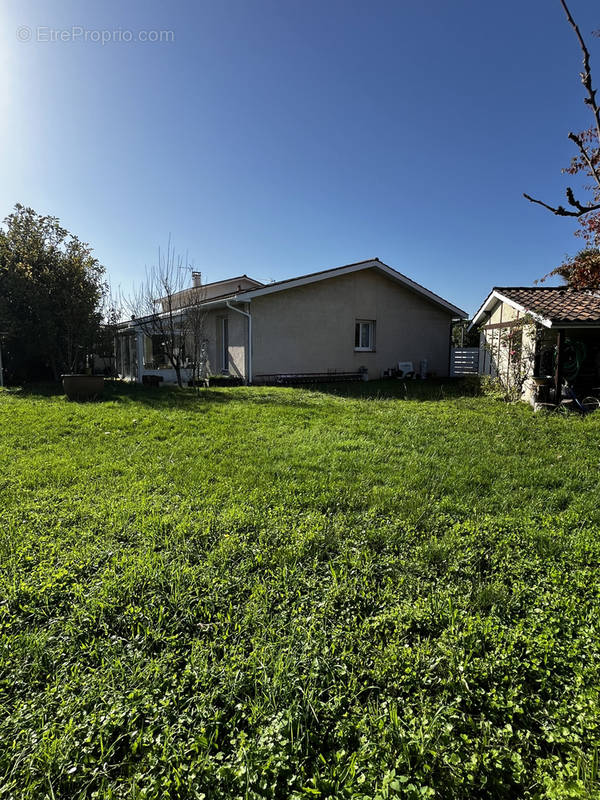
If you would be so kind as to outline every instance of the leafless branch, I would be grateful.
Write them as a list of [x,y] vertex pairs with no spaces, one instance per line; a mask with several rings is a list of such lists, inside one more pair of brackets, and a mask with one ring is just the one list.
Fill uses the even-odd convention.
[[590,212],[600,210],[600,203],[596,204],[591,204],[584,206],[576,200],[573,195],[572,191],[569,187],[567,190],[567,196],[571,205],[578,209],[577,211],[571,211],[562,206],[553,207],[546,203],[533,197],[526,193],[522,195],[531,202],[542,206],[558,216],[573,217],[578,218]]
[[596,99],[596,91],[593,87],[590,60],[590,54],[577,24],[572,16],[565,0],[560,0],[562,6],[566,14],[569,23],[574,30],[578,39],[583,55],[583,60],[584,70],[581,74],[581,81],[587,92],[588,96],[584,102],[591,108],[595,119],[597,136],[600,145],[600,111]]
[[[598,153],[600,149],[600,110],[596,98],[596,91],[593,86],[590,62],[590,54],[580,30],[569,9],[566,0],[560,0],[561,5],[567,17],[569,23],[575,32],[583,55],[583,72],[580,73],[582,82],[587,94],[584,102],[588,105],[594,116],[598,148],[589,152],[585,144],[584,136],[570,132],[568,138],[575,143],[579,150],[582,160],[600,190],[600,170],[596,164]],[[555,207],[524,193],[524,197],[531,202],[542,206],[554,214],[559,216],[579,218],[591,212],[600,211],[600,203],[592,203],[584,204],[577,200],[571,187],[567,187],[566,192],[568,203],[574,210],[568,209],[561,205]],[[578,171],[578,165],[572,171]]]
[[[581,137],[571,132],[568,136],[577,146],[581,154],[598,186],[600,189],[600,174],[592,158],[588,152]],[[599,144],[600,146],[600,139]]]

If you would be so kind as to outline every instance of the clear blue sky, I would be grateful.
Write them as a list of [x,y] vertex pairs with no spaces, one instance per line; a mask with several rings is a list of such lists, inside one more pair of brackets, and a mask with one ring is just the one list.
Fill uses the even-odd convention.
[[[261,280],[278,279],[375,256],[472,312],[493,285],[530,284],[578,248],[574,223],[551,216],[520,197],[524,190],[555,202],[564,196],[565,177],[560,171],[574,153],[566,132],[589,126],[578,77],[582,57],[557,0],[444,0],[352,2],[345,0],[214,0],[207,2],[4,0],[0,36],[0,216],[5,216],[17,201],[54,216],[93,247],[115,285],[130,286],[171,234],[178,251],[186,252],[209,281],[244,272]],[[93,31],[173,31],[174,42],[110,42],[37,40],[71,28]],[[590,0],[571,0],[572,11],[588,37],[600,82],[600,43],[589,31],[600,28],[600,6]]]

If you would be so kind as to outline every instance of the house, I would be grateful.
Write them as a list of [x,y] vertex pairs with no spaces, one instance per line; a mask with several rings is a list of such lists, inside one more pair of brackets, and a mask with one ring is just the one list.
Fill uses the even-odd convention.
[[[202,285],[198,274],[194,274],[194,285],[172,298],[172,304],[183,316],[190,307],[204,311],[203,354],[207,373],[235,376],[249,383],[270,382],[284,376],[331,376],[359,372],[371,379],[380,377],[400,362],[412,362],[416,370],[439,376],[448,376],[451,322],[455,319],[467,317],[464,311],[375,258],[290,279],[264,284],[245,275]],[[160,375],[165,381],[174,381],[175,375],[161,351],[160,336],[148,335],[140,319],[120,324],[117,339],[117,370],[123,378],[141,382],[144,375]]]
[[585,393],[600,386],[600,291],[574,289],[563,286],[559,287],[494,287],[473,318],[470,328],[478,327],[480,332],[479,374],[497,377],[508,387],[518,388],[529,402],[554,400],[560,396],[559,390],[564,380],[568,381],[577,392]]

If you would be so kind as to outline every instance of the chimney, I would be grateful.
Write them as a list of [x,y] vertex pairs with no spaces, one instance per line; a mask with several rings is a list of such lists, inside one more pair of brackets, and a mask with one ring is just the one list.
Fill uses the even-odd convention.
[[192,271],[192,278],[193,286],[194,288],[201,287],[202,283],[202,273],[198,271]]

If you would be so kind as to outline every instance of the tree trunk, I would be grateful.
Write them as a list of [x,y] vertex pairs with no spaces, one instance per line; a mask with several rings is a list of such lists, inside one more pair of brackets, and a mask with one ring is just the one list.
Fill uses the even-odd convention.
[[181,372],[181,366],[177,361],[174,365],[174,367],[176,375],[177,383],[180,388],[183,386]]

